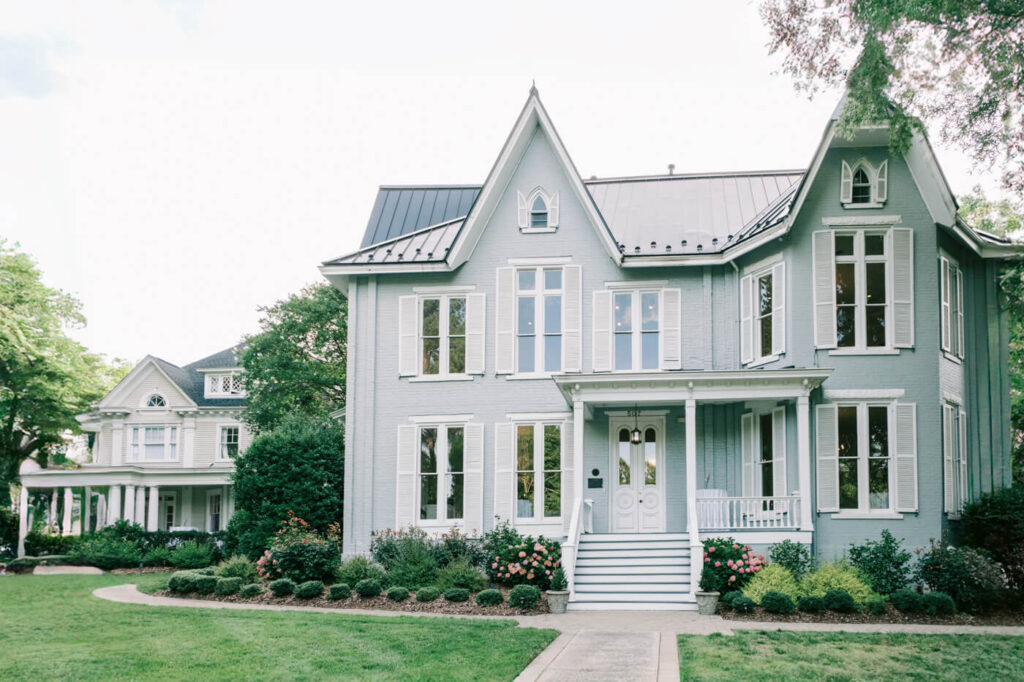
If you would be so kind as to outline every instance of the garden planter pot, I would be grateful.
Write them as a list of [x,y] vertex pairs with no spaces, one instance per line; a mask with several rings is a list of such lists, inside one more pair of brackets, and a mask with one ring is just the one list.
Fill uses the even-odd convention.
[[695,595],[698,607],[698,611],[700,615],[715,615],[720,593],[716,591],[710,592],[697,591]]
[[561,614],[566,612],[567,605],[569,598],[569,591],[555,591],[549,590],[547,593],[547,600],[550,612],[554,614]]

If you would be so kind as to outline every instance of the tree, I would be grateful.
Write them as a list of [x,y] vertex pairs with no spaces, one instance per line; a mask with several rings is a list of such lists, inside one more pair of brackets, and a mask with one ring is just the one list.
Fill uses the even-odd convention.
[[277,427],[256,437],[242,456],[236,459],[234,476],[235,512],[228,525],[229,550],[243,553],[254,559],[261,554],[291,512],[308,523],[316,530],[325,532],[333,524],[341,525],[343,508],[344,455],[343,428],[332,419],[318,420],[300,414],[285,417]]
[[67,330],[85,325],[80,302],[65,292],[46,286],[33,259],[0,239],[0,507],[10,503],[10,484],[15,482],[22,462],[30,456],[44,467],[61,455],[67,432],[78,432],[77,414],[87,411],[91,404],[104,395],[126,371],[124,364],[117,361],[110,367],[100,355],[91,353],[67,335]]
[[783,70],[797,79],[797,89],[813,95],[823,87],[846,86],[849,95],[839,121],[839,132],[847,138],[863,124],[888,120],[890,124],[890,146],[895,154],[907,152],[914,132],[924,130],[922,121],[937,124],[942,140],[958,146],[971,155],[979,166],[1002,165],[1004,187],[1024,197],[1024,4],[1017,0],[832,0],[823,3],[810,0],[762,0],[761,15],[771,32],[770,53],[784,52]]
[[260,323],[261,332],[246,338],[241,360],[244,367],[247,393],[246,422],[257,432],[274,428],[286,415],[297,413],[324,419],[332,412],[344,406],[346,374],[346,336],[347,308],[345,299],[338,290],[326,283],[307,287],[298,294],[259,310],[265,315]]
[[[1024,484],[1024,264],[1018,261],[1004,263],[1000,275],[1000,286],[1009,320],[1009,365],[1011,400],[1012,443],[1013,453],[1012,467],[1014,483]],[[968,224],[991,233],[1007,236],[1019,236],[1024,225],[1024,216],[1019,207],[1006,200],[992,201],[985,196],[980,187],[975,187],[971,194],[960,198],[960,215]]]

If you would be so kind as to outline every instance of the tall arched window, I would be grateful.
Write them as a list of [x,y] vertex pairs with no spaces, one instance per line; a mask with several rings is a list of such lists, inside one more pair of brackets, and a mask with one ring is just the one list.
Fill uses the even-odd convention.
[[872,184],[868,174],[863,167],[857,167],[853,175],[851,202],[857,204],[871,202]]
[[530,210],[530,227],[535,228],[548,226],[548,208],[543,196],[538,194],[535,198]]
[[161,395],[157,394],[153,394],[148,397],[146,403],[146,407],[166,407],[166,402],[165,398]]

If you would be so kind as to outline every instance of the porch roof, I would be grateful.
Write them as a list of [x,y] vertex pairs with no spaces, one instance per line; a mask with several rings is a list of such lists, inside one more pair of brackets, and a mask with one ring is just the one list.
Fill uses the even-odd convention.
[[702,402],[732,402],[740,400],[780,400],[806,397],[823,383],[831,373],[832,369],[810,368],[795,368],[776,370],[751,369],[747,370],[682,371],[635,373],[616,373],[573,375],[568,374],[556,375],[553,379],[570,405],[579,399],[589,406],[610,406],[636,403],[672,405],[692,399]]
[[77,469],[38,469],[30,471],[22,470],[19,477],[21,484],[29,488],[94,487],[113,485],[168,486],[183,485],[231,485],[232,466],[209,466],[185,468],[179,466],[158,468],[123,465],[114,467],[87,465]]

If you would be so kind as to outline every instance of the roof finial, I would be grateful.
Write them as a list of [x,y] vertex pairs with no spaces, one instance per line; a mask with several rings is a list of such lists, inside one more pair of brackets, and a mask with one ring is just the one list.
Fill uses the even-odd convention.
[[537,96],[540,94],[539,93],[536,87],[535,80],[536,79],[531,79],[531,86],[530,91],[529,91],[531,96]]

